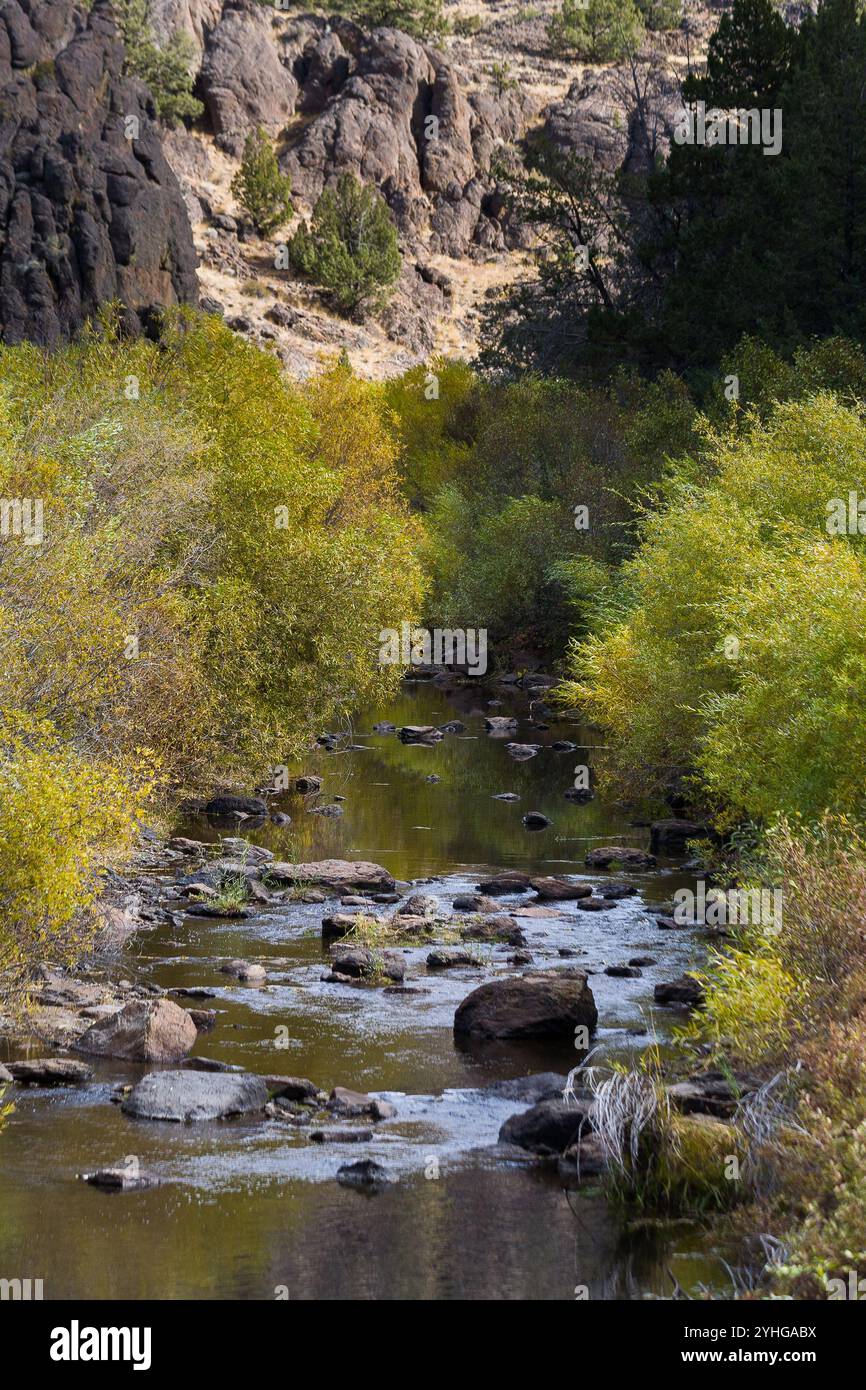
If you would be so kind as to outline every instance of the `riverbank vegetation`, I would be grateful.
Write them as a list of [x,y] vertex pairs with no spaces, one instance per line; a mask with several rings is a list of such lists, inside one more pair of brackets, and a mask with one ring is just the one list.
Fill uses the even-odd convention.
[[4,794],[0,799],[1,965],[34,964],[41,952],[65,958],[83,943],[76,934],[105,861],[128,841],[147,792],[259,772],[297,752],[322,721],[339,721],[359,702],[395,686],[398,670],[377,665],[378,633],[398,613],[411,621],[418,614],[424,582],[418,556],[420,529],[399,494],[396,443],[381,393],[338,367],[304,388],[285,381],[274,359],[245,344],[214,318],[184,316],[167,326],[160,343],[123,341],[109,322],[53,355],[29,346],[2,349],[2,496],[35,504],[4,536],[0,574],[0,697]]

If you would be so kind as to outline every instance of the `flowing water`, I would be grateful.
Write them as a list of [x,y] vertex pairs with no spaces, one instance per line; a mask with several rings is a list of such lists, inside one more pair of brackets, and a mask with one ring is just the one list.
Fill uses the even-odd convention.
[[[492,972],[508,972],[507,947],[486,947],[473,967],[428,973],[425,946],[407,952],[407,974],[424,993],[404,995],[324,983],[320,923],[326,907],[289,900],[240,922],[188,917],[137,936],[113,972],[163,987],[202,986],[214,992],[218,1026],[199,1038],[194,1052],[256,1072],[308,1076],[324,1089],[339,1084],[380,1094],[396,1104],[397,1118],[378,1125],[370,1144],[318,1145],[281,1119],[180,1125],[132,1120],[109,1100],[113,1089],[146,1069],[119,1062],[97,1061],[93,1081],[79,1088],[21,1091],[0,1143],[0,1277],[43,1279],[45,1298],[374,1298],[571,1299],[584,1286],[592,1299],[670,1295],[672,1273],[685,1290],[728,1287],[722,1250],[711,1229],[688,1223],[625,1224],[594,1185],[567,1193],[551,1167],[500,1155],[494,1148],[501,1122],[523,1106],[485,1091],[490,1082],[573,1066],[574,1051],[554,1045],[456,1045],[451,1028],[456,1004]],[[288,794],[281,800],[292,825],[222,830],[199,817],[180,823],[177,831],[204,840],[239,832],[285,859],[364,858],[384,865],[398,880],[434,879],[423,887],[449,910],[454,893],[472,888],[482,870],[510,868],[587,877],[583,857],[594,844],[646,845],[648,833],[599,797],[583,805],[564,799],[577,763],[592,762],[594,733],[567,721],[536,730],[525,697],[508,695],[492,710],[478,691],[450,693],[423,684],[355,720],[352,750],[314,753],[296,770],[322,774],[325,801],[345,797],[339,819],[311,814],[316,800]],[[578,912],[573,903],[553,904],[549,916],[520,919],[536,967],[576,964],[588,968],[599,1011],[598,1041],[608,1055],[623,1057],[668,1034],[674,1020],[652,1006],[652,985],[700,962],[703,946],[688,930],[662,931],[646,911],[687,881],[673,864],[630,877],[640,891],[601,914]],[[76,1175],[119,1163],[130,1153],[164,1181],[156,1188],[114,1194],[88,1187]],[[468,727],[433,746],[404,745],[393,735],[371,733],[374,722],[440,724],[457,717]],[[484,713],[518,714],[521,740],[545,745],[535,758],[519,764],[484,729]],[[343,1187],[334,1180],[338,1166],[365,1156],[383,1163],[392,1181],[374,1193]],[[263,988],[240,984],[219,973],[220,962],[237,955],[266,965],[269,981]],[[608,978],[603,967],[641,953],[656,958],[639,978]],[[552,826],[533,834],[521,822],[527,810],[544,811]],[[7,1046],[9,1056],[45,1055],[45,1044]],[[553,752],[557,738],[579,744],[577,752]],[[517,803],[494,800],[497,792],[516,792]]]

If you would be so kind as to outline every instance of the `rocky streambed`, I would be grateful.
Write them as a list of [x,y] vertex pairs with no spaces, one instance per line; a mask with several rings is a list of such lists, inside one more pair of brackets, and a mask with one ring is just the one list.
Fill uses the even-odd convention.
[[[601,1193],[590,1103],[582,1093],[563,1098],[567,1074],[592,1044],[602,1057],[634,1058],[651,1037],[666,1038],[688,995],[688,973],[704,957],[706,934],[671,922],[674,887],[689,883],[675,826],[651,834],[599,800],[573,797],[574,765],[591,761],[591,731],[556,723],[538,707],[539,691],[444,692],[426,685],[358,721],[351,733],[331,732],[282,790],[252,790],[243,801],[189,807],[169,843],[145,839],[135,873],[112,891],[138,929],[122,950],[75,979],[46,972],[28,1039],[9,1029],[0,1045],[17,1107],[0,1141],[0,1276],[43,1278],[46,1297],[365,1297],[568,1298],[585,1285],[591,1298],[668,1295],[672,1269],[681,1288],[727,1284],[712,1230],[681,1224],[627,1229]],[[684,1090],[683,1108],[725,1110],[724,1081],[717,1097]]]

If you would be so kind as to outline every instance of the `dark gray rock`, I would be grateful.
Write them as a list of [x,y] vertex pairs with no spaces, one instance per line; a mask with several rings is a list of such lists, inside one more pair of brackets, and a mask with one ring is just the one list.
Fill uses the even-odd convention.
[[82,1084],[93,1077],[93,1069],[85,1064],[74,1060],[62,1058],[43,1058],[24,1061],[14,1061],[7,1063],[3,1069],[7,1075],[1,1079],[5,1081],[13,1080],[23,1085],[50,1086]]
[[107,0],[96,0],[88,14],[68,0],[18,5],[11,0],[0,9],[0,205],[0,330],[7,344],[29,339],[51,347],[77,334],[85,321],[111,300],[121,302],[123,327],[132,332],[150,326],[159,310],[178,303],[197,304],[196,257],[182,192],[164,156],[152,98],[142,83],[122,75],[123,53]]
[[137,1083],[122,1105],[123,1112],[137,1118],[181,1122],[199,1122],[264,1111],[268,1098],[267,1087],[262,1079],[245,1073],[218,1073],[162,1071],[150,1073]]
[[567,1082],[567,1076],[553,1072],[546,1072],[505,1080],[497,1080],[484,1088],[483,1094],[533,1105],[546,1100],[561,1099]]
[[218,145],[237,157],[243,153],[245,136],[260,126],[273,136],[282,130],[294,113],[299,87],[292,71],[281,62],[272,31],[270,12],[254,0],[225,0],[220,21],[207,35],[198,84]]
[[582,971],[571,974],[549,972],[490,981],[472,992],[457,1008],[454,1023],[454,1035],[486,1038],[572,1038],[578,1025],[595,1029],[598,1017],[593,996]]
[[656,866],[656,858],[650,853],[633,847],[615,846],[605,846],[590,850],[586,856],[585,861],[587,867],[606,869],[614,865],[620,865],[629,869],[648,869]]
[[591,1103],[586,1100],[565,1100],[561,1097],[541,1101],[528,1110],[509,1118],[501,1127],[498,1138],[501,1143],[509,1143],[541,1155],[557,1155],[562,1153],[591,1130]]
[[685,853],[688,840],[705,837],[707,833],[707,825],[696,822],[682,819],[673,818],[654,822],[650,829],[650,849],[652,853],[675,856]]
[[576,900],[590,897],[592,893],[592,887],[587,884],[554,877],[541,877],[531,879],[531,886],[541,900],[557,901]]
[[214,816],[231,816],[238,812],[255,817],[267,815],[268,808],[266,802],[261,798],[236,795],[226,793],[217,795],[210,799],[204,806],[205,813]]
[[348,1186],[374,1190],[387,1184],[390,1180],[386,1169],[374,1160],[365,1159],[349,1164],[342,1165],[337,1172],[337,1181],[343,1185]]
[[654,998],[656,1003],[665,1006],[677,1005],[692,1008],[700,1007],[704,1001],[704,991],[700,982],[690,975],[684,974],[676,980],[656,985],[654,989]]
[[482,879],[476,886],[477,891],[485,895],[502,896],[527,892],[530,888],[530,875],[519,871],[504,871],[486,879]]

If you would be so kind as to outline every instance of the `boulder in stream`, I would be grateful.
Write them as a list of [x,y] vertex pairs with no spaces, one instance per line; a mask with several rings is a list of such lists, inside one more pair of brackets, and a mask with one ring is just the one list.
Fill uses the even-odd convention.
[[531,886],[541,900],[557,901],[576,900],[590,897],[592,893],[591,885],[555,877],[540,877],[531,879]]
[[150,1073],[137,1083],[122,1105],[123,1112],[136,1118],[190,1123],[224,1118],[263,1111],[268,1099],[267,1086],[261,1078],[245,1073],[217,1073],[190,1071],[161,1071]]
[[264,983],[267,978],[267,973],[264,967],[257,963],[249,962],[239,959],[234,959],[220,966],[220,972],[245,983],[253,983],[257,984]]
[[486,732],[495,737],[502,737],[515,733],[518,728],[518,722],[516,718],[508,716],[487,716],[484,721]]
[[701,1007],[704,1001],[704,990],[699,980],[688,974],[684,974],[676,980],[657,984],[654,989],[654,999],[657,1004],[665,1006],[677,1005],[692,1008]]
[[274,862],[268,866],[268,878],[270,882],[289,885],[302,884],[323,886],[333,889],[335,893],[350,889],[382,891],[394,891],[394,880],[391,874],[382,866],[366,861],[352,861],[330,859],[303,863]]
[[190,1052],[196,1041],[197,1031],[189,1012],[166,998],[145,1000],[134,1000],[109,1017],[98,1020],[75,1043],[76,1050],[93,1055],[109,1056],[126,1060],[163,1062],[180,1060]]
[[482,880],[476,885],[477,892],[487,895],[500,896],[528,892],[530,888],[530,876],[520,871],[504,871]]
[[707,825],[683,819],[673,818],[653,822],[650,831],[650,852],[674,856],[684,854],[689,840],[703,838],[707,833]]
[[341,1165],[336,1174],[337,1181],[343,1185],[374,1190],[387,1184],[390,1180],[387,1171],[382,1165],[371,1159],[364,1159],[348,1164]]
[[205,803],[204,810],[205,814],[218,817],[226,817],[241,814],[254,817],[266,816],[268,811],[267,803],[263,799],[256,797],[241,796],[230,794],[221,794],[215,796]]
[[530,974],[489,981],[471,992],[457,1009],[454,1021],[454,1035],[492,1039],[573,1038],[577,1026],[586,1026],[590,1031],[595,1028],[598,1016],[593,995],[584,972],[576,970]]
[[49,1086],[81,1084],[91,1079],[93,1072],[92,1068],[81,1062],[64,1058],[44,1058],[22,1061],[10,1061],[3,1070],[7,1073],[0,1080],[13,1080],[23,1085]]
[[615,846],[596,847],[589,851],[585,859],[586,867],[605,869],[618,865],[632,869],[646,869],[655,867],[656,861],[654,855],[635,847]]
[[560,1155],[591,1129],[591,1102],[583,1099],[566,1099],[560,1098],[541,1101],[525,1111],[511,1117],[501,1126],[498,1142],[514,1144],[531,1152],[543,1155]]

